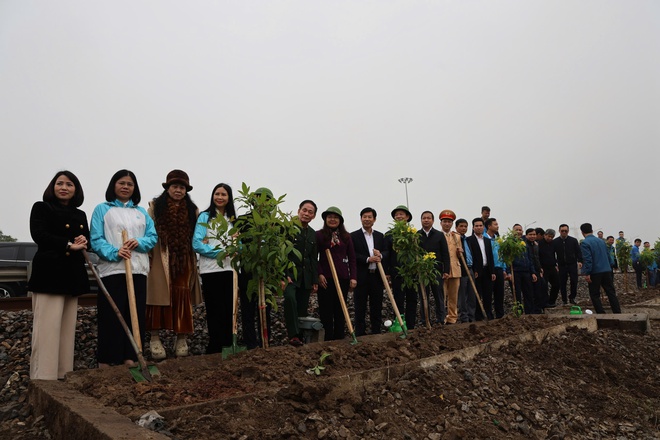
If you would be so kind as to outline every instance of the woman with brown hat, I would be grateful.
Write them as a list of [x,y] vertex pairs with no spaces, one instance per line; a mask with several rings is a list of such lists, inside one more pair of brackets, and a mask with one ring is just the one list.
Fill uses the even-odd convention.
[[153,218],[158,236],[158,241],[153,251],[152,264],[147,283],[147,328],[151,333],[150,345],[151,355],[154,359],[162,359],[166,357],[166,352],[160,340],[159,330],[170,330],[176,333],[175,356],[187,356],[189,352],[186,335],[194,332],[192,306],[201,303],[201,294],[195,254],[192,247],[192,240],[198,214],[198,210],[188,193],[192,190],[187,173],[181,170],[173,170],[168,173],[166,180],[163,184],[164,192],[150,203],[149,214]]
[[343,339],[345,335],[345,319],[326,253],[326,248],[330,250],[342,293],[346,301],[349,289],[354,289],[357,284],[357,270],[355,253],[350,234],[346,231],[341,210],[333,206],[322,213],[324,224],[322,229],[316,232],[316,238],[319,254],[318,270],[319,276],[318,299],[320,319],[325,330],[325,340]]

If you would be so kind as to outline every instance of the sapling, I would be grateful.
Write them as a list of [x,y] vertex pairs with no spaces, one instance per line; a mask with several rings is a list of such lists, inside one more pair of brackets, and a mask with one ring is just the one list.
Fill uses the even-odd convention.
[[512,312],[515,317],[519,317],[523,315],[524,309],[523,305],[517,299],[515,291],[515,276],[513,268],[513,260],[527,252],[526,244],[516,233],[510,230],[506,234],[496,239],[499,245],[498,253],[501,260],[504,261],[511,271],[511,284],[513,296],[513,301]]
[[624,241],[617,241],[615,249],[619,268],[624,275],[624,293],[628,291],[628,269],[632,264],[631,253],[632,249],[632,245],[626,240]]
[[430,328],[426,290],[426,286],[438,284],[441,277],[436,258],[435,253],[425,251],[420,244],[420,235],[412,225],[403,220],[393,222],[392,229],[385,234],[392,237],[392,246],[397,255],[397,274],[402,280],[404,287],[411,288],[420,288],[426,320],[427,327]]
[[218,216],[208,223],[207,227],[214,231],[216,238],[222,243],[217,247],[220,251],[217,256],[218,263],[221,267],[226,256],[230,256],[232,268],[251,274],[246,293],[250,300],[258,294],[263,349],[268,347],[268,338],[266,324],[266,301],[277,311],[276,296],[283,296],[284,281],[290,272],[297,276],[296,268],[290,257],[301,258],[300,252],[294,247],[294,240],[300,230],[300,221],[289,213],[283,212],[280,208],[285,196],[275,197],[265,191],[252,191],[244,182],[238,196],[235,200],[239,207],[250,212],[235,219],[233,225],[227,222],[223,216]]
[[326,368],[324,364],[325,359],[332,355],[330,354],[332,353],[324,352],[323,352],[320,357],[316,365],[317,366],[315,366],[305,371],[309,374],[313,374],[317,376],[321,375],[322,371]]

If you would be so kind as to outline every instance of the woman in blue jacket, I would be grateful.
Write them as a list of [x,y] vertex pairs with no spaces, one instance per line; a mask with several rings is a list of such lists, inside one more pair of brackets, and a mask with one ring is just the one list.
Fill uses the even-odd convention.
[[[91,247],[99,256],[98,270],[104,284],[127,323],[131,323],[126,280],[125,260],[130,258],[136,299],[141,342],[144,347],[146,296],[146,285],[149,268],[149,258],[147,253],[153,248],[157,241],[157,234],[152,219],[142,207],[138,206],[141,197],[137,179],[133,172],[123,169],[114,174],[106,190],[106,202],[99,204],[93,212],[91,223]],[[121,364],[133,365],[138,360],[130,342],[105,296],[98,295],[98,339],[97,360],[100,368]],[[127,230],[129,239],[123,243],[122,230]]]
[[42,201],[34,203],[30,217],[30,227],[31,235],[38,248],[33,260],[29,289],[32,293],[33,318],[32,347],[30,362],[30,378],[48,380],[63,379],[66,372],[73,371],[78,296],[89,292],[89,284],[84,257],[81,251],[88,247],[89,231],[86,214],[78,208],[84,202],[84,193],[78,178],[69,171],[61,171],[54,176],[44,192]]
[[222,216],[229,223],[227,231],[231,228],[236,216],[233,198],[232,188],[223,182],[214,187],[209,207],[199,215],[193,237],[193,249],[200,255],[199,266],[202,282],[202,293],[205,301],[207,325],[209,340],[206,350],[206,354],[222,352],[222,347],[232,345],[233,273],[229,256],[224,259],[221,267],[216,258],[221,249],[219,247],[230,238],[226,233],[222,240],[217,240],[213,231],[202,225],[214,219],[218,216]]

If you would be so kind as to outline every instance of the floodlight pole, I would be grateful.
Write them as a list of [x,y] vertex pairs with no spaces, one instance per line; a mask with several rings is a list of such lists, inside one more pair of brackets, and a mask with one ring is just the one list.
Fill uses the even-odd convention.
[[407,185],[413,181],[413,179],[409,177],[402,177],[404,178],[399,178],[398,181],[399,183],[403,183],[405,187],[406,199],[406,206],[409,210],[410,208],[410,207],[408,199],[408,194]]
[[530,223],[525,225],[524,227],[524,231],[526,231],[528,227],[529,226],[530,226],[537,223],[536,219],[535,221],[534,221]]

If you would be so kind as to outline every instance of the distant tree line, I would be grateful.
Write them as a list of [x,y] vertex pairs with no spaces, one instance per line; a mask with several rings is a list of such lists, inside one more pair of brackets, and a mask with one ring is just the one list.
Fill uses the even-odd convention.
[[9,235],[5,235],[0,229],[0,242],[16,242],[17,240],[17,239]]

